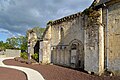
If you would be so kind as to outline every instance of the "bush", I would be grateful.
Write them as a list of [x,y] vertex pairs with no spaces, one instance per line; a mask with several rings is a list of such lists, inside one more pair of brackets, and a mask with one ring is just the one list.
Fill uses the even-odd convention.
[[39,61],[39,57],[38,53],[36,53],[31,56],[31,57],[38,62]]
[[14,60],[22,63],[31,64],[35,63],[37,62],[33,59],[29,59],[31,60],[24,59],[21,57],[15,57]]
[[21,57],[24,59],[28,59],[28,56],[26,52],[24,52],[20,54],[20,58]]

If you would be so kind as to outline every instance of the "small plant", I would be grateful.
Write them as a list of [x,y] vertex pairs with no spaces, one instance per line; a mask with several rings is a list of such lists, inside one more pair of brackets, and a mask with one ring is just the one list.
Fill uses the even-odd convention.
[[24,52],[20,54],[20,58],[21,57],[24,59],[28,59],[28,56],[26,52]]
[[53,23],[53,21],[51,20],[47,22],[47,25]]
[[38,62],[39,58],[38,60],[39,56],[38,53],[36,53],[31,56],[31,57]]

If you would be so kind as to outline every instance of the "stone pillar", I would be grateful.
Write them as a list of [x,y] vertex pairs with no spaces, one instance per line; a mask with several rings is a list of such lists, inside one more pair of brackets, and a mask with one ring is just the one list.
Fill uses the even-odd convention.
[[[103,72],[104,74],[104,27],[101,25],[99,27],[99,74],[100,76]],[[100,14],[101,14],[100,18],[100,22],[102,25],[102,9],[100,9]]]
[[43,41],[40,41],[39,48],[39,62],[42,62],[43,60]]
[[65,64],[66,66],[70,66],[70,56],[69,49],[67,47],[65,50]]
[[60,49],[60,63],[62,66],[62,56],[63,52],[62,54],[62,49]]
[[[102,22],[102,10],[100,9],[99,11],[95,11],[99,13],[98,14],[100,13],[100,16],[96,18],[98,19],[94,21],[96,22],[96,24],[92,23],[94,24],[90,24],[88,21],[90,20],[89,16],[88,19],[86,15],[85,19],[85,23],[86,29],[84,31],[84,43],[85,59],[85,70],[91,73],[92,72],[93,72],[98,75],[101,75],[104,71],[104,29],[102,25],[101,26]],[[87,26],[88,25],[90,26]]]
[[42,58],[43,56],[42,49],[39,49],[39,63],[41,63],[43,59]]
[[51,63],[51,46],[49,42],[47,44],[47,48],[48,56],[47,54],[48,58],[48,63]]
[[42,62],[43,64],[47,64],[50,63],[50,55],[48,47],[48,41],[43,41],[43,49],[42,47],[43,54],[43,58]]
[[55,47],[54,52],[54,62],[56,65],[57,61],[57,49]]
[[29,41],[28,43],[28,60],[32,59],[31,58],[31,53],[32,55],[31,51],[32,47]]
[[64,56],[65,58],[64,53],[64,47],[62,45],[61,54],[61,65],[64,65]]
[[32,41],[30,44],[30,55],[34,54],[34,49]]
[[63,55],[63,66],[65,63],[65,50],[66,48],[64,46]]
[[30,54],[30,46],[28,46],[28,60],[30,60],[31,59]]
[[60,62],[60,48],[58,46],[57,51],[57,64],[61,63]]
[[67,65],[67,60],[66,55],[67,57],[66,48],[64,51],[64,58],[65,56],[64,60],[64,64]]

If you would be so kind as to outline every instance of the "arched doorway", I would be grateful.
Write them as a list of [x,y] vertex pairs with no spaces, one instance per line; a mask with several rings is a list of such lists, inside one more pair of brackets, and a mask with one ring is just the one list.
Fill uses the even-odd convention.
[[70,60],[69,63],[70,61],[70,66],[73,68],[80,69],[84,70],[84,52],[83,45],[81,41],[74,39],[76,40],[71,41],[69,45],[69,50],[70,48],[69,52],[70,50]]

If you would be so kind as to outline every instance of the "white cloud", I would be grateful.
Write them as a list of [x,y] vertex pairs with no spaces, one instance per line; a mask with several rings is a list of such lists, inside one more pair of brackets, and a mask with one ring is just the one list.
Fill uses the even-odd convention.
[[36,9],[31,9],[30,12],[35,18],[40,18],[41,16],[40,12]]
[[87,7],[91,4],[93,0],[0,0],[0,28],[7,30],[8,30],[9,35],[11,32],[11,35],[17,33],[22,34],[20,35],[24,35],[27,33],[25,33],[28,28],[31,28],[37,26],[45,27],[46,26],[46,22],[48,22],[50,20],[55,20],[61,17],[69,15],[74,13],[79,12],[86,8]]
[[17,33],[17,36],[25,36],[19,33]]
[[5,34],[9,37],[14,37],[15,35],[11,32],[5,29],[0,28],[0,33],[4,33]]
[[1,11],[6,10],[10,7],[10,6],[15,4],[13,0],[0,0],[0,10],[3,10]]
[[60,16],[57,18],[59,18],[70,15],[71,14],[73,14],[73,10],[65,8],[61,9],[60,8],[57,12],[57,16],[58,15]]

